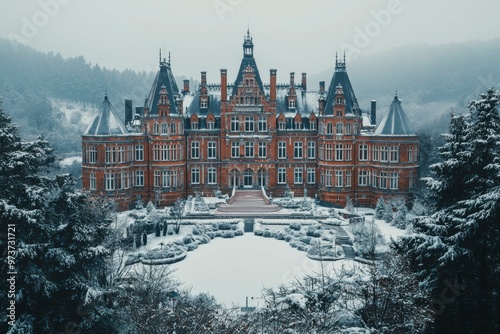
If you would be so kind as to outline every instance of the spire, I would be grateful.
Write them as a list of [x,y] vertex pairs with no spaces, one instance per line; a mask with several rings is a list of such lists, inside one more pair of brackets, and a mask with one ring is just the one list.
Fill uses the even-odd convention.
[[169,50],[168,55],[168,66],[170,66],[171,62],[171,53]]
[[343,61],[339,61],[337,51],[336,53],[335,70],[336,72],[341,71],[345,71],[346,65],[346,58],[345,51],[344,49],[343,56]]
[[244,53],[244,57],[249,58],[253,58],[253,48],[254,46],[252,37],[250,34],[249,28],[248,26],[246,35],[244,38],[243,49]]
[[160,66],[162,62],[161,59],[162,59],[161,56],[161,48],[159,48],[159,62]]

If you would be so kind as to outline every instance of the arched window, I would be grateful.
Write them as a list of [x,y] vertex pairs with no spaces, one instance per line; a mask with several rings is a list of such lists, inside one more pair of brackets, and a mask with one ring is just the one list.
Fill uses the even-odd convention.
[[336,134],[343,134],[343,124],[341,123],[337,123],[336,126]]
[[171,123],[170,126],[170,130],[171,134],[176,134],[176,125],[175,123]]
[[158,123],[154,123],[153,129],[153,133],[156,134],[160,133],[159,132],[159,125]]
[[332,134],[333,132],[333,127],[332,123],[328,123],[327,126],[327,134]]

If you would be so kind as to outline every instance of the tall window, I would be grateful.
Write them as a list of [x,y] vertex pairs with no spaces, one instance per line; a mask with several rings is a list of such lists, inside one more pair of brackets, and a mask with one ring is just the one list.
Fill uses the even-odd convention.
[[278,158],[281,159],[286,159],[286,142],[281,141],[279,142],[278,143]]
[[198,168],[192,168],[191,171],[191,184],[199,184],[200,182],[200,169]]
[[332,123],[328,123],[327,126],[327,134],[332,134],[333,132],[333,127]]
[[350,135],[351,133],[351,124],[349,123],[348,122],[345,126],[345,133],[346,135]]
[[352,183],[352,175],[351,170],[347,170],[346,172],[345,170],[345,186],[347,187],[351,187]]
[[127,173],[125,172],[121,172],[120,177],[120,189],[128,189],[127,178]]
[[308,168],[307,171],[307,183],[310,184],[314,184],[316,181],[316,172],[315,168]]
[[399,147],[397,146],[391,146],[390,149],[390,162],[398,162],[399,160]]
[[232,116],[231,119],[231,132],[235,132],[239,131],[239,124],[240,126],[239,120],[237,116]]
[[96,190],[97,186],[96,179],[96,174],[94,173],[90,173],[89,176],[89,186],[90,190]]
[[296,167],[294,170],[294,184],[299,184],[303,183],[303,169],[300,167]]
[[144,159],[144,146],[142,145],[136,145],[135,148],[135,160],[138,161],[143,161]]
[[163,134],[168,134],[168,124],[166,123],[162,123],[161,126],[162,131],[160,132]]
[[215,123],[213,121],[209,121],[208,123],[207,121],[207,128],[208,130],[212,130],[215,129]]
[[165,171],[162,171],[162,186],[165,187],[169,187],[171,186],[170,177],[170,173],[171,172],[163,170]]
[[119,148],[118,157],[118,162],[120,163],[124,163],[125,161],[125,148],[124,146],[120,146]]
[[341,144],[336,144],[335,147],[335,160],[338,161],[343,161],[343,145]]
[[114,163],[115,161],[115,147],[110,146],[106,146],[105,151],[105,163]]
[[300,120],[296,120],[294,124],[295,126],[293,127],[297,130],[303,129],[302,128],[302,122]]
[[207,183],[210,184],[216,184],[217,182],[217,177],[216,168],[212,167],[210,167],[208,168],[207,177]]
[[297,159],[301,159],[303,156],[303,151],[302,142],[295,142],[294,145],[294,158]]
[[172,181],[172,185],[173,187],[177,187],[178,185],[178,175],[177,170],[172,170],[171,173]]
[[310,130],[316,130],[316,122],[312,121],[310,121]]
[[398,184],[399,176],[397,172],[392,172],[390,175],[390,188],[393,189],[398,189]]
[[252,116],[246,116],[245,119],[245,132],[253,132],[254,130],[254,120]]
[[96,163],[97,161],[97,150],[95,146],[88,146],[87,150],[87,154],[86,159],[88,163]]
[[258,130],[259,132],[263,132],[267,131],[267,118],[265,116],[261,116],[260,118],[259,116],[258,126]]
[[325,155],[325,160],[329,161],[333,160],[333,144],[326,144]]
[[359,170],[358,181],[358,185],[361,186],[368,186],[369,176],[369,171],[365,170],[361,170],[360,172]]
[[387,173],[385,172],[380,172],[380,188],[385,189],[387,188]]
[[114,190],[115,188],[115,175],[112,173],[106,173],[105,176],[106,186],[106,190],[109,191]]
[[381,146],[380,151],[380,161],[383,162],[387,162],[388,160],[388,147],[386,146]]
[[208,106],[208,100],[206,98],[202,98],[200,102],[200,108],[207,108]]
[[337,170],[335,172],[335,186],[338,187],[342,187],[344,186],[343,179],[343,171]]
[[336,126],[336,134],[338,135],[343,134],[343,124],[341,123],[337,123]]
[[252,142],[245,142],[245,157],[254,157],[254,143]]
[[326,170],[325,173],[325,186],[330,187],[332,186],[332,171],[330,170]]
[[140,170],[138,171],[136,171],[135,186],[140,187],[144,186],[144,171]]
[[345,146],[344,144],[345,157],[345,161],[352,161],[352,145],[350,144],[346,144]]
[[378,145],[374,145],[372,148],[372,160],[374,161],[378,161],[379,159],[379,147]]
[[[170,159],[170,153],[169,146],[171,145],[162,145],[161,150],[161,160],[164,161],[169,161]],[[173,154],[172,155],[173,157]]]
[[407,150],[408,154],[408,162],[412,163],[413,161],[413,146],[409,146]]
[[198,159],[200,158],[199,147],[199,142],[195,141],[194,141],[192,142],[191,143],[191,158],[194,159]]
[[161,187],[161,171],[159,170],[155,170],[154,173],[154,187]]
[[240,156],[240,146],[239,142],[232,142],[231,145],[231,157],[234,158],[239,158]]
[[191,129],[196,130],[197,130],[199,126],[198,121],[191,121]]
[[159,134],[159,125],[158,123],[154,123],[153,128],[153,133],[155,134]]
[[170,126],[170,133],[172,134],[176,134],[176,125],[175,123],[171,123]]
[[378,188],[379,186],[379,181],[380,179],[378,174],[375,170],[373,173],[372,171],[372,185],[374,188]]
[[359,160],[362,161],[368,161],[368,145],[366,144],[360,144],[359,147]]
[[210,142],[208,142],[207,151],[207,158],[210,159],[216,159],[216,142],[212,141]]
[[259,142],[258,147],[258,154],[259,158],[266,158],[267,154],[267,146],[266,142]]
[[409,189],[413,189],[415,186],[415,175],[412,171],[409,175]]
[[296,101],[292,99],[290,100],[289,101],[289,107],[290,109],[294,109],[296,106]]
[[316,152],[316,142],[314,141],[309,141],[308,144],[307,155],[308,159],[315,159],[316,157],[315,150]]
[[285,184],[286,182],[286,168],[284,168],[280,167],[279,169],[278,167],[278,184]]
[[285,121],[280,120],[278,124],[279,130],[284,130],[286,129],[286,125]]

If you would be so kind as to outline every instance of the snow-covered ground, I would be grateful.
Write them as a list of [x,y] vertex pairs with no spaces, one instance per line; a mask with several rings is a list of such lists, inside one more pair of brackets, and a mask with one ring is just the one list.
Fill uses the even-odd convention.
[[[319,273],[321,269],[320,262],[309,259],[306,253],[290,247],[287,243],[270,238],[264,238],[256,236],[252,233],[245,233],[244,235],[233,239],[227,239],[217,238],[193,252],[189,252],[187,257],[182,261],[171,265],[176,271],[175,275],[183,282],[185,287],[191,287],[193,293],[208,292],[228,307],[234,305],[244,306],[246,297],[249,297],[249,306],[258,306],[262,305],[261,292],[263,287],[277,287],[281,284],[289,283],[308,274]],[[361,264],[351,261],[343,261],[325,262],[325,269],[330,270],[334,268],[338,269],[344,266],[348,268]],[[254,297],[253,301],[250,297]]]

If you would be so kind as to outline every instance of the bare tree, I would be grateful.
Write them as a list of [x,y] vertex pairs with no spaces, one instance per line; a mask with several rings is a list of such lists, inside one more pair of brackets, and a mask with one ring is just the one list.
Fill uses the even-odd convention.
[[181,224],[184,217],[184,212],[186,204],[186,201],[182,198],[178,198],[172,207],[170,207],[169,213],[174,222],[174,230],[177,235],[179,233]]

